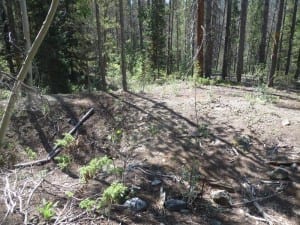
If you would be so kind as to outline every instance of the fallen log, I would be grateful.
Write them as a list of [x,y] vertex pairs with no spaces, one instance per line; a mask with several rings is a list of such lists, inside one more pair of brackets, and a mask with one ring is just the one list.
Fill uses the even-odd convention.
[[[61,146],[57,145],[55,145],[52,150],[48,155],[46,158],[34,161],[24,163],[20,163],[13,166],[16,168],[21,168],[36,165],[41,165],[45,164],[49,162],[62,151],[62,150]],[[91,108],[78,122],[67,134],[74,135],[75,133],[84,122],[92,116],[94,112],[94,108]]]

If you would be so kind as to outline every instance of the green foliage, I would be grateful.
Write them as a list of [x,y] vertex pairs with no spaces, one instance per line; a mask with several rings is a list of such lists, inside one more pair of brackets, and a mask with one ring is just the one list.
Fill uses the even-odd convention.
[[113,182],[109,187],[105,189],[99,203],[98,207],[101,208],[106,207],[112,205],[110,204],[118,203],[124,198],[128,189],[124,184],[117,182]]
[[121,175],[123,171],[122,169],[113,165],[113,160],[109,158],[106,156],[98,158],[96,158],[92,159],[89,163],[88,165],[84,166],[79,169],[80,175],[80,179],[86,183],[89,179],[93,179],[99,171],[104,171],[108,173],[111,174]]
[[166,39],[165,32],[164,32],[166,24],[165,19],[165,3],[162,1],[153,1],[148,13],[148,18],[147,23],[148,27],[147,32],[150,38],[150,43],[148,51],[149,51],[149,57],[151,61],[151,67],[153,71],[153,78],[154,80],[160,77],[160,73],[163,68],[164,68],[165,62],[165,57]]
[[191,204],[197,197],[199,193],[198,185],[200,182],[201,175],[199,171],[198,172],[199,164],[195,159],[191,164],[190,166],[185,166],[183,167],[181,172],[182,182],[184,185],[184,187],[182,191],[182,195],[187,199],[187,202]]
[[70,165],[72,161],[70,156],[66,155],[59,155],[61,156],[57,156],[56,155],[55,160],[58,164],[58,167],[62,170],[63,170],[67,169]]
[[0,100],[3,100],[8,99],[11,93],[11,91],[3,89],[0,89]]
[[194,78],[197,85],[215,85],[216,83],[216,81],[212,79],[206,78],[195,76],[195,78]]
[[66,148],[71,146],[74,143],[75,139],[72,135],[68,133],[64,133],[63,136],[65,137],[61,139],[57,139],[55,142],[56,147],[57,146]]
[[29,159],[33,160],[37,158],[37,153],[30,148],[31,147],[27,147],[26,146],[25,151]]
[[113,130],[113,131],[111,135],[108,135],[108,140],[110,140],[113,144],[118,143],[121,141],[123,133],[122,129],[117,129]]
[[266,85],[261,85],[256,88],[256,89],[253,93],[247,94],[245,96],[246,99],[251,102],[251,104],[259,103],[261,104],[274,103],[278,102],[279,98],[278,96],[275,96],[271,93]]
[[57,207],[58,202],[54,203],[50,201],[45,201],[47,200],[43,199],[43,203],[42,204],[38,209],[38,211],[43,218],[48,221],[52,219],[55,215],[56,214],[54,209],[55,209],[56,205]]
[[210,133],[209,128],[208,130],[208,126],[207,124],[203,124],[198,127],[198,131],[200,135],[200,136],[205,138],[209,137]]
[[159,132],[159,127],[157,125],[153,124],[151,124],[148,128],[149,133],[153,136],[157,135]]
[[84,210],[90,211],[96,208],[96,202],[98,201],[94,200],[90,199],[91,198],[87,198],[83,200],[79,203],[79,207],[82,209],[86,209]]
[[66,191],[65,193],[68,198],[72,198],[74,195],[74,193],[70,191]]

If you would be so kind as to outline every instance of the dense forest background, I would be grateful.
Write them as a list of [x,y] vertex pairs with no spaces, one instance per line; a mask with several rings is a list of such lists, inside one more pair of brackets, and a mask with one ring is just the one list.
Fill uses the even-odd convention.
[[[69,93],[74,91],[108,89],[122,86],[126,89],[137,85],[144,85],[150,82],[163,82],[174,79],[188,79],[195,77],[217,78],[224,80],[261,83],[270,86],[277,84],[290,84],[300,76],[300,20],[297,0],[243,0],[217,0],[211,1],[197,0],[130,0],[126,1],[90,0],[66,0],[61,1],[54,21],[44,42],[39,50],[32,67],[33,85],[42,88],[47,93]],[[0,36],[0,71],[15,75],[19,70],[28,48],[28,39],[34,40],[47,13],[51,1],[26,0],[2,0],[0,10],[1,15]],[[24,27],[24,15],[21,4],[27,5],[30,35],[26,38]]]

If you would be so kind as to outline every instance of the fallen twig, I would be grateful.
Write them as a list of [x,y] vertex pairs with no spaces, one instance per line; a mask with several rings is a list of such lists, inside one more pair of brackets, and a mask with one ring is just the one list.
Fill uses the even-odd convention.
[[243,187],[246,192],[247,195],[251,202],[255,206],[259,213],[263,218],[269,225],[273,225],[273,223],[271,218],[272,217],[268,215],[258,203],[256,199],[255,199],[251,190],[252,189],[251,187],[251,183],[250,185],[248,181],[247,183],[243,183],[242,187]]
[[[20,163],[15,165],[15,168],[26,167],[36,165],[41,165],[49,162],[62,151],[62,150],[61,146],[57,145],[56,145],[46,158],[39,160],[29,162],[25,163]],[[94,108],[91,108],[79,121],[68,133],[72,135],[76,132],[83,123],[92,116],[94,112]]]

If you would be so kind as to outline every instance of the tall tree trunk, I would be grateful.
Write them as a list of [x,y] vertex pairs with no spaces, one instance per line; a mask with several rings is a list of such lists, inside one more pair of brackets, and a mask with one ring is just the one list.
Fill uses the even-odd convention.
[[[27,11],[27,7],[26,0],[19,0],[20,4],[20,6],[22,17],[22,23],[24,38],[25,39],[26,55],[29,51],[31,46],[30,32],[28,16]],[[27,82],[31,87],[33,84],[32,67],[32,63],[31,62],[29,67],[28,74],[28,78]]]
[[102,40],[101,27],[100,14],[99,5],[97,2],[97,0],[94,0],[95,14],[96,20],[97,38],[97,46],[98,64],[98,68],[100,73],[101,83],[101,90],[105,90],[106,88],[106,75],[104,71],[105,71],[103,67],[104,67],[103,56],[103,47]]
[[236,73],[237,77],[237,82],[241,82],[241,76],[243,72],[244,56],[245,37],[246,33],[246,26],[247,14],[248,4],[248,0],[244,0],[242,1],[241,2],[241,9],[240,26],[239,43],[237,65]]
[[271,40],[273,40],[273,36],[270,34],[272,34],[274,29],[275,29],[276,23],[276,12],[278,12],[278,5],[279,4],[275,4],[277,5],[276,7],[277,8],[273,10],[272,18],[270,26],[270,32],[269,30],[270,35],[268,36],[267,47],[266,51],[266,55],[269,55],[269,52]]
[[271,87],[274,85],[274,76],[276,68],[277,58],[279,42],[280,35],[282,22],[283,13],[284,5],[284,0],[280,0],[279,10],[278,13],[276,26],[274,40],[273,51],[272,55],[271,66],[268,78],[268,86]]
[[127,91],[127,80],[126,73],[125,50],[124,41],[125,43],[124,36],[124,23],[123,6],[123,0],[119,0],[119,5],[120,25],[120,36],[121,54],[121,64],[122,82],[122,86],[124,91]]
[[226,24],[225,40],[224,49],[223,63],[222,70],[222,79],[225,79],[228,75],[228,68],[230,68],[229,63],[230,59],[229,61],[230,48],[231,44],[230,38],[231,16],[232,0],[227,0],[227,7]]
[[224,6],[223,14],[222,15],[222,19],[220,19],[218,20],[223,22],[221,24],[219,21],[220,27],[219,25],[220,31],[220,36],[218,42],[219,42],[218,45],[218,50],[216,62],[216,69],[218,70],[219,65],[219,61],[220,57],[221,49],[223,37],[223,29],[225,22],[225,16],[226,10],[226,6]]
[[203,70],[204,62],[203,64],[204,58],[203,43],[204,33],[203,29],[204,25],[204,0],[198,0],[198,4],[197,21],[197,51],[198,55],[197,57],[198,61],[198,65],[199,69],[198,74],[200,77],[203,77]]
[[294,36],[295,30],[296,21],[297,11],[298,0],[294,0],[294,8],[292,20],[291,30],[289,40],[289,44],[287,56],[286,66],[285,71],[285,75],[288,75],[290,66],[290,62],[292,53],[292,48]]
[[[10,34],[9,30],[9,26],[7,16],[5,10],[3,10],[2,14],[3,30],[3,34],[5,49],[5,57],[11,74],[15,74],[15,68],[12,55],[14,55],[13,54],[9,40],[10,39],[9,36]],[[4,0],[3,1],[3,9],[4,7]]]
[[298,78],[299,80],[300,74],[300,47],[298,51],[299,51],[298,53],[297,66],[296,71],[294,77],[294,78],[297,82]]
[[263,9],[262,14],[263,19],[261,29],[261,38],[259,46],[258,59],[259,64],[263,64],[264,67],[266,63],[266,45],[268,26],[269,8],[269,0],[265,0]]
[[46,18],[37,36],[24,61],[16,79],[16,81],[13,88],[3,116],[1,121],[0,128],[0,146],[4,145],[3,144],[4,138],[14,107],[15,104],[17,100],[18,94],[20,87],[26,76],[30,67],[30,65],[47,33],[53,19],[59,3],[59,0],[52,0],[51,5]]
[[172,62],[172,48],[173,42],[172,44],[173,36],[173,26],[174,8],[174,2],[171,0],[169,0],[169,5],[168,26],[168,38],[167,55],[167,75],[171,74]]
[[[281,58],[282,50],[284,35],[286,33],[282,32],[281,33],[279,43],[279,45],[277,57],[277,63],[276,67],[277,71],[280,71],[281,67]],[[284,32],[285,24],[286,14],[287,4],[287,0],[285,0],[285,2],[283,12],[282,31],[283,30]]]
[[212,6],[213,2],[209,0],[210,1],[206,1],[206,29],[205,27],[206,33],[206,41],[205,58],[205,62],[204,66],[205,70],[205,77],[211,78],[212,68],[212,61],[213,53],[214,39],[212,29]]
[[8,22],[10,35],[9,40],[10,43],[14,52],[14,55],[16,63],[17,69],[19,69],[21,65],[21,49],[19,45],[19,42],[18,37],[16,31],[16,25],[14,16],[13,11],[12,4],[12,0],[6,0],[6,11]]
[[139,29],[139,33],[140,49],[143,50],[144,48],[143,32],[143,17],[142,19],[143,13],[143,8],[141,2],[141,0],[138,0],[138,17]]

